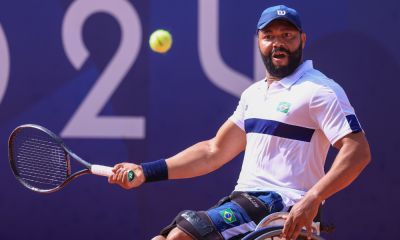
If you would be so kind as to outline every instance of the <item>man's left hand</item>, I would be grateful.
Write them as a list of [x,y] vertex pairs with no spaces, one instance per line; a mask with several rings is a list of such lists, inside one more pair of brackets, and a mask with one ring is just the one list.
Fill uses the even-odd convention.
[[283,231],[283,237],[289,240],[295,240],[304,226],[306,227],[307,235],[308,239],[311,239],[312,233],[312,224],[313,220],[317,214],[320,202],[310,197],[305,196],[304,198],[294,205],[290,212],[287,216]]

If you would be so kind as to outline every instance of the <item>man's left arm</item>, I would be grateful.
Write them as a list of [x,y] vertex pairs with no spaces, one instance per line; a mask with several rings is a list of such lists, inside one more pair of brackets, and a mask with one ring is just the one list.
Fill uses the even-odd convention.
[[339,149],[339,152],[331,168],[327,174],[314,185],[298,203],[294,205],[290,213],[287,218],[283,231],[283,235],[287,240],[296,239],[302,228],[305,226],[307,231],[308,238],[311,239],[311,225],[313,220],[317,213],[320,203],[335,193],[346,187],[356,179],[356,178],[371,160],[370,149],[363,131],[356,133],[351,133],[336,142],[333,146]]

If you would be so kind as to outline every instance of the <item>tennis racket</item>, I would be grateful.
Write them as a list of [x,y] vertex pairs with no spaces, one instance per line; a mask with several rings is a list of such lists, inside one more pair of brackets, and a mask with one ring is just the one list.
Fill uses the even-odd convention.
[[[85,161],[72,152],[62,141],[59,137],[47,129],[37,125],[30,124],[17,127],[10,135],[8,146],[10,164],[13,172],[18,181],[31,190],[42,193],[48,193],[56,191],[63,187],[73,179],[79,176],[90,173],[108,177],[113,175],[112,167],[91,164]],[[70,159],[71,157],[86,168],[71,175],[71,170]],[[132,181],[134,177],[134,173],[130,170],[128,173],[128,180]]]

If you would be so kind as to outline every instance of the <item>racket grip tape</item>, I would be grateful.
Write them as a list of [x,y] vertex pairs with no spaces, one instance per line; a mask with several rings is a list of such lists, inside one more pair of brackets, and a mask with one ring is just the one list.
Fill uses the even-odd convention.
[[92,173],[97,175],[106,176],[108,177],[113,175],[112,169],[114,168],[110,167],[109,167],[101,165],[92,165],[91,167],[91,171]]
[[[91,171],[92,173],[97,175],[106,176],[108,177],[113,175],[114,174],[112,171],[113,168],[111,167],[100,165],[92,165],[91,167]],[[128,175],[127,177],[129,181],[132,181],[134,177],[134,172],[131,170],[127,171]]]

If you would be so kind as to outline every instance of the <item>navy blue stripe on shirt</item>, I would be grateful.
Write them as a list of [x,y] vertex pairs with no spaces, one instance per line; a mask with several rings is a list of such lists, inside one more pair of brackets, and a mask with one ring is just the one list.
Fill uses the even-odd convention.
[[351,129],[353,132],[362,131],[362,129],[358,121],[358,120],[355,115],[347,115],[346,118],[351,128]]
[[258,133],[270,135],[299,141],[310,142],[312,137],[315,130],[303,127],[288,124],[276,121],[271,120],[261,119],[251,118],[253,119],[245,119],[245,129],[246,133]]

